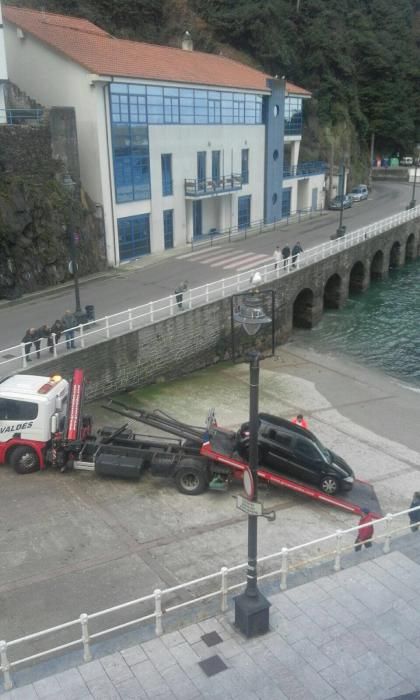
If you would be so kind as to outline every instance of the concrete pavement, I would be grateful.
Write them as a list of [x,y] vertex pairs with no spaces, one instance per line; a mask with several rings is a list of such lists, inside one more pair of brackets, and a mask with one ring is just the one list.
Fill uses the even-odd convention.
[[[275,245],[293,244],[298,238],[306,249],[326,241],[338,226],[338,212],[327,212],[322,216],[318,215],[299,224],[284,225],[276,232],[253,236],[246,240],[237,240],[233,243],[225,242],[218,247],[190,255],[191,248],[173,250],[157,256],[152,256],[124,265],[117,269],[82,281],[81,290],[82,304],[94,304],[98,318],[170,295],[179,282],[185,279],[194,287],[232,275],[248,264],[252,267],[271,259]],[[37,327],[61,317],[67,308],[74,309],[74,293],[71,283],[31,295],[15,302],[0,302],[0,350],[18,344],[27,328],[33,326]],[[410,190],[406,183],[377,183],[368,201],[355,204],[351,209],[345,211],[345,223],[350,231],[404,210]]]

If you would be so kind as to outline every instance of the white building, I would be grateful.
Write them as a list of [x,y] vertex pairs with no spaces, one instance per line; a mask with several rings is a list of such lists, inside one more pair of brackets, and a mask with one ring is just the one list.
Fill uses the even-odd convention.
[[193,51],[189,35],[184,37],[182,49],[116,39],[87,20],[8,6],[4,9],[5,42],[11,81],[30,96],[46,106],[71,106],[75,108],[82,184],[92,199],[103,207],[108,261],[112,265],[147,254],[178,246],[212,232],[245,227],[256,221],[272,222],[293,211],[323,206],[323,164],[298,164],[302,125],[302,100],[311,96],[307,91],[225,57]]

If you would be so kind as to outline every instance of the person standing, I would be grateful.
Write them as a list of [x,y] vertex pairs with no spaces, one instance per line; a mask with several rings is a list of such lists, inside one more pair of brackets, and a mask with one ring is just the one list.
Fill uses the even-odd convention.
[[282,252],[283,262],[283,267],[286,272],[289,268],[289,260],[291,252],[290,253],[290,248],[288,244],[286,244],[283,248],[281,252]]
[[176,302],[178,306],[182,311],[183,307],[183,297],[184,293],[188,290],[188,281],[185,280],[184,282],[179,284],[174,293],[175,294]]
[[47,340],[47,346],[49,349],[50,355],[54,353],[53,345],[54,343],[54,334],[55,336],[55,344],[58,343],[64,329],[62,321],[57,318],[52,325],[50,331],[51,331],[50,335]]
[[367,548],[372,547],[372,540],[374,533],[373,521],[374,519],[370,512],[367,508],[362,508],[362,515],[359,521],[359,528],[357,537],[355,541],[355,548],[354,546],[356,552],[361,551],[363,545]]
[[409,518],[411,525],[410,525],[412,532],[416,532],[420,525],[420,491],[414,492],[412,501],[410,505],[410,509],[413,508],[419,507],[419,509],[409,513]]
[[75,317],[70,310],[66,310],[62,319],[63,329],[65,334],[66,344],[67,350],[76,348],[74,339],[75,333],[74,327],[78,324]]
[[294,269],[297,265],[299,260],[300,255],[303,253],[303,249],[299,241],[297,241],[292,250],[292,266]]
[[25,357],[27,362],[32,362],[32,357],[31,359],[30,354],[32,343],[36,343],[36,332],[35,328],[31,328],[26,330],[25,334],[21,342],[25,344],[24,347]]
[[49,339],[51,336],[51,330],[45,323],[43,326],[35,330],[36,338],[34,343],[37,355],[37,359],[40,359],[40,355],[41,341],[43,338],[47,339],[47,348],[49,345]]
[[293,418],[291,422],[294,424],[298,425],[306,429],[308,429],[308,424],[303,415],[301,414],[296,414],[298,415],[294,418]]
[[277,245],[273,253],[274,265],[274,270],[277,270],[282,256],[281,250],[279,245]]

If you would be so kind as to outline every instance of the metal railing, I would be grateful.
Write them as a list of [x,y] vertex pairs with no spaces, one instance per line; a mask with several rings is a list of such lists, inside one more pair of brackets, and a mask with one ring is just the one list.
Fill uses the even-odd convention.
[[0,124],[14,125],[35,124],[41,123],[44,115],[44,109],[33,108],[35,109],[0,109]]
[[[236,592],[246,584],[243,573],[247,562],[229,567],[224,566],[218,571],[163,590],[157,589],[151,594],[93,613],[81,613],[79,617],[59,625],[9,641],[0,640],[0,670],[3,675],[4,687],[7,691],[13,687],[11,671],[25,664],[48,657],[59,652],[78,647],[83,648],[83,659],[86,663],[92,659],[91,643],[114,632],[119,632],[133,626],[153,621],[156,635],[161,636],[164,631],[163,618],[171,613],[197,603],[219,598],[220,612],[225,613],[229,607],[229,594]],[[281,591],[287,590],[288,575],[311,564],[316,564],[326,559],[333,562],[332,568],[335,573],[341,570],[343,555],[353,551],[360,525],[357,525],[296,546],[283,548],[279,551],[259,558],[259,581],[275,578]],[[412,523],[411,518],[407,519],[408,514],[420,510],[419,506],[375,519],[373,537],[364,543],[383,542],[383,554],[390,553],[392,538],[409,530],[415,530],[420,526]],[[37,650],[23,657],[11,660],[10,653],[20,646],[66,631],[72,628],[78,629],[77,637],[66,642],[61,642],[47,649]],[[97,621],[146,604],[142,614],[101,629],[97,628]],[[187,596],[185,600],[175,604],[174,597],[182,592]],[[217,588],[210,591],[202,585],[217,581]],[[309,557],[301,556],[309,550]],[[404,516],[404,522],[397,521]]]
[[300,163],[294,166],[289,165],[285,165],[283,169],[283,178],[292,178],[304,176],[308,176],[318,174],[324,174],[326,171],[328,166],[326,162],[322,161],[310,161],[306,162]]
[[[414,219],[420,216],[420,205],[409,210],[404,211],[365,227],[356,230],[334,240],[329,240],[302,253],[294,260],[290,258],[277,264],[274,260],[251,270],[239,271],[231,276],[193,288],[184,293],[182,308],[179,307],[174,294],[100,318],[93,322],[83,323],[73,328],[79,348],[83,348],[125,333],[142,328],[219,300],[249,289],[251,275],[256,271],[260,272],[264,284],[268,283],[294,273],[300,269],[312,265],[376,236],[394,227]],[[28,367],[28,358],[35,359],[37,352],[35,348],[26,356],[23,342],[0,350],[0,373],[15,372]],[[66,348],[66,340],[52,344],[54,358]]]
[[230,175],[221,176],[215,179],[210,178],[196,179],[185,179],[185,196],[200,196],[218,194],[225,192],[230,192],[242,189],[242,177],[238,174],[232,174]]

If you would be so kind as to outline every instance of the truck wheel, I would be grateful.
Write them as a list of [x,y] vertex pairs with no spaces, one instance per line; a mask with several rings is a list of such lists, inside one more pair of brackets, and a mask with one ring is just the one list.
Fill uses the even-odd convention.
[[30,447],[22,446],[13,450],[10,458],[10,462],[18,474],[25,474],[34,472],[40,469],[40,464],[38,456],[34,450]]
[[204,470],[193,465],[191,466],[185,466],[180,468],[175,475],[175,482],[178,489],[181,493],[188,495],[198,495],[204,492],[208,486],[208,482],[206,474]]

